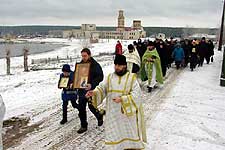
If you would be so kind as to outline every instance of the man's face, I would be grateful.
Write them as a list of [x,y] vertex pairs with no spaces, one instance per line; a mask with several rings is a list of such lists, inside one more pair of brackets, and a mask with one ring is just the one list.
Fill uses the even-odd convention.
[[147,47],[150,51],[154,49],[154,46],[149,46]]
[[69,72],[63,71],[63,75],[66,77],[69,76]]
[[91,56],[86,53],[87,52],[82,52],[81,54],[82,58],[83,63],[84,62],[88,62],[89,61]]
[[123,65],[115,64],[114,69],[115,69],[115,73],[120,76],[123,75],[126,71],[126,65]]

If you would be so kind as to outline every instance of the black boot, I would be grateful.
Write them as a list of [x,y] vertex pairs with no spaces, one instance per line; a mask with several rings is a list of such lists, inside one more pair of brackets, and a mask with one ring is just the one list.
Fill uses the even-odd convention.
[[80,127],[80,129],[76,132],[79,134],[81,134],[87,131],[87,127]]
[[65,124],[67,121],[67,119],[62,119],[60,122],[60,124]]
[[98,119],[98,126],[102,126],[103,124],[103,114],[100,114],[100,115]]
[[147,86],[149,94],[152,90],[152,87]]
[[103,124],[103,117],[105,114],[106,113],[104,109],[101,109],[99,112],[98,122],[98,126],[102,126]]
[[64,100],[62,108],[63,112],[62,116],[63,114],[63,118],[60,122],[60,124],[65,124],[67,121],[67,107],[68,103],[69,102],[65,101]]

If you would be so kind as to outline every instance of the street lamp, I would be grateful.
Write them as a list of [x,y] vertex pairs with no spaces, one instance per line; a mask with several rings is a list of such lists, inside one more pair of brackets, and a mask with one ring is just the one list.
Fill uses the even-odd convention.
[[220,82],[220,86],[225,86],[225,53],[223,50],[223,55],[222,68]]
[[225,4],[225,0],[223,3],[222,17],[221,21],[220,34],[219,40],[218,51],[221,51],[222,47],[223,40],[223,36],[224,22],[224,12]]
[[[224,14],[225,4],[225,0],[223,3],[223,9],[221,22],[220,35],[218,49],[218,51],[221,51],[222,50],[223,36],[224,22]],[[221,68],[222,72],[221,70],[220,86],[225,86],[225,51],[224,53],[225,49],[223,52],[223,53],[222,70]]]

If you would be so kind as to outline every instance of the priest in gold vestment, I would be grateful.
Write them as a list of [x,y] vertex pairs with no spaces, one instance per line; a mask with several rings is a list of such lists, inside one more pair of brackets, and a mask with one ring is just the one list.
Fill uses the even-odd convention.
[[115,72],[108,75],[103,82],[102,82],[92,91],[87,91],[86,97],[92,97],[91,101],[94,106],[97,107],[106,99],[106,114],[104,123],[105,129],[105,146],[107,150],[130,150],[128,149],[136,150],[145,149],[145,144],[147,140],[146,137],[146,133],[143,110],[141,94],[142,92],[136,78],[136,74],[130,73],[127,69],[126,57],[122,55],[116,55],[114,62],[115,66]]

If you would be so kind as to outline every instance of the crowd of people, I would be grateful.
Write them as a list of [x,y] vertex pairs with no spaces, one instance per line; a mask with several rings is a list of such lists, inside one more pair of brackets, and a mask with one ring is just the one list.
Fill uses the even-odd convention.
[[[201,40],[195,39],[189,40],[191,39],[185,39],[178,42],[179,41],[172,39],[174,38],[170,38],[170,40],[155,39],[154,44],[155,47],[159,55],[161,63],[161,65],[163,76],[165,76],[167,68],[170,68],[172,63],[175,61],[175,63],[178,70],[181,67],[186,67],[190,62],[190,68],[192,72],[196,66],[203,66],[204,58],[206,61],[208,65],[212,60],[213,62],[214,49],[214,45],[212,41],[210,40],[206,40],[203,36]],[[136,48],[138,52],[141,59],[146,51],[148,44],[152,41],[146,40],[142,42],[140,38],[138,41],[134,41],[133,44]]]
[[[78,64],[89,64],[90,66],[88,72],[88,81],[82,82],[82,88],[74,88],[73,84],[75,79],[74,72],[70,69],[70,65],[64,64],[62,68],[62,72],[59,77],[58,88],[62,90],[61,96],[62,100],[62,119],[59,123],[63,125],[67,122],[67,109],[69,101],[70,101],[73,107],[79,111],[78,116],[80,120],[80,127],[77,133],[81,134],[87,131],[88,127],[86,107],[87,105],[97,120],[97,126],[103,126],[103,116],[105,115],[104,123],[105,127],[105,142],[107,150],[139,150],[144,148],[147,141],[142,100],[139,96],[141,92],[140,83],[142,81],[147,81],[147,91],[150,92],[159,84],[163,84],[167,71],[172,66],[173,62],[178,70],[189,65],[192,72],[197,66],[202,67],[205,59],[207,64],[213,62],[214,48],[213,42],[202,37],[201,40],[194,39],[192,40],[186,39],[178,42],[172,38],[169,40],[155,39],[155,41],[146,40],[142,41],[140,38],[127,46],[126,51],[123,51],[122,45],[119,40],[115,46],[114,71],[104,78],[104,76],[101,65],[92,57],[90,49],[86,48],[81,50],[81,60]],[[0,95],[0,111],[2,112],[0,118],[0,129],[2,129],[2,122],[5,111],[5,107]],[[106,101],[105,111],[100,111],[98,106],[103,103],[104,98]],[[2,149],[2,140],[0,134],[0,149]]]
[[[157,39],[154,41],[139,39],[128,45],[124,52],[122,45],[119,40],[115,46],[114,71],[104,78],[102,69],[98,62],[91,56],[91,51],[87,48],[81,49],[81,55],[82,59],[80,63],[90,63],[90,68],[88,81],[86,85],[83,85],[83,88],[74,89],[73,87],[74,73],[68,64],[63,65],[58,86],[62,91],[62,106],[63,114],[60,124],[65,124],[67,121],[67,106],[69,101],[71,101],[73,107],[79,111],[80,125],[80,129],[76,132],[79,134],[86,132],[88,127],[86,108],[87,103],[90,110],[94,115],[96,117],[98,126],[102,126],[103,122],[103,115],[105,115],[104,123],[105,127],[105,142],[107,149],[117,150],[120,149],[126,150],[133,149],[144,149],[144,143],[147,141],[142,102],[141,98],[137,97],[141,94],[140,81],[147,81],[147,91],[150,92],[159,84],[163,84],[167,71],[172,65],[174,63],[177,69],[189,66],[192,72],[197,66],[202,67],[205,58],[208,65],[213,59],[214,51],[213,53],[214,46],[212,40],[206,40],[204,37],[200,40],[190,40],[186,39],[178,42],[178,41],[172,39],[168,40]],[[103,103],[104,98],[106,101],[105,111],[100,111],[98,106]],[[69,78],[65,87],[60,85],[62,78]]]

